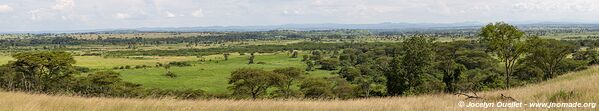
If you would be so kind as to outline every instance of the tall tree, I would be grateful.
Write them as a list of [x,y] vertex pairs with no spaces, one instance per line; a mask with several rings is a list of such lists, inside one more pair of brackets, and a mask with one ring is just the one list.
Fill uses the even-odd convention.
[[391,68],[385,76],[387,79],[387,91],[389,95],[401,95],[418,93],[419,89],[417,89],[417,86],[420,86],[424,81],[423,77],[431,74],[430,68],[432,68],[434,59],[434,54],[433,48],[435,40],[427,37],[419,36],[417,37],[412,37],[403,42],[401,46],[401,50],[397,49],[400,54],[396,54],[391,64],[390,63]]
[[552,39],[542,39],[538,37],[533,37],[527,40],[527,44],[530,45],[529,52],[530,54],[526,57],[525,62],[534,65],[539,68],[543,69],[544,75],[545,73],[544,79],[553,78],[556,74],[558,65],[564,60],[567,56],[575,51],[575,46],[556,40]]
[[278,84],[279,90],[279,92],[281,92],[285,98],[288,98],[293,95],[297,91],[292,89],[293,81],[294,83],[297,79],[301,79],[305,73],[304,71],[298,68],[294,67],[288,67],[286,68],[281,68],[273,70],[274,73],[276,74],[283,75],[282,81],[283,79],[284,81],[285,82],[280,82],[280,84]]
[[46,51],[41,52],[29,52],[19,53],[12,56],[17,60],[7,65],[13,68],[16,73],[14,79],[17,80],[16,85],[13,86],[18,90],[50,92],[62,90],[67,90],[71,87],[71,82],[75,73],[74,67],[72,65],[75,61],[71,54],[66,52]]
[[501,61],[504,62],[505,70],[505,78],[506,88],[510,88],[510,77],[514,71],[514,67],[518,60],[520,59],[521,55],[525,53],[526,47],[525,43],[520,39],[526,34],[514,26],[503,22],[498,22],[494,23],[491,23],[481,28],[479,36],[481,37],[479,41],[485,44],[488,50],[494,52],[495,55],[500,58]]

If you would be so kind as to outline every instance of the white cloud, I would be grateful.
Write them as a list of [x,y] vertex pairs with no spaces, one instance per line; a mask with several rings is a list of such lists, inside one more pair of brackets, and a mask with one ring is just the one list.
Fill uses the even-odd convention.
[[50,8],[56,10],[61,10],[73,8],[75,5],[75,4],[74,0],[57,0],[55,5]]
[[176,15],[168,11],[167,10],[166,15],[167,17],[171,18],[176,17]]
[[200,9],[193,11],[191,14],[192,16],[197,17],[204,17],[204,14],[202,9]]
[[4,13],[13,11],[14,9],[11,7],[7,5],[0,5],[0,13]]
[[131,15],[130,15],[126,13],[119,13],[121,12],[114,14],[114,17],[118,19],[127,19],[131,18]]

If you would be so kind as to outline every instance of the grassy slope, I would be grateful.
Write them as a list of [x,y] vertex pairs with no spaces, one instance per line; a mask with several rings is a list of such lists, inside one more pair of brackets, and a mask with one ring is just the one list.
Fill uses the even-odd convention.
[[[296,67],[304,69],[305,65],[301,62],[301,58],[289,58],[289,55],[285,54],[277,54],[257,55],[254,62],[266,62],[266,64],[247,64],[248,55],[231,54],[229,61],[222,61],[222,57],[220,55],[210,56],[206,58],[213,58],[214,61],[199,63],[195,63],[190,67],[170,67],[172,72],[179,76],[175,78],[170,78],[162,75],[166,73],[166,69],[162,68],[139,69],[123,70],[118,70],[122,75],[123,80],[144,85],[143,87],[169,89],[189,89],[189,88],[205,90],[210,93],[227,93],[228,79],[232,71],[239,68],[249,67],[256,68],[262,68],[266,70],[272,70],[276,68],[289,67]],[[329,71],[316,70],[316,71],[309,72],[308,77],[317,77],[332,76]]]
[[[467,109],[456,106],[458,102],[464,100],[464,97],[446,94],[438,94],[407,97],[374,98],[366,99],[324,101],[320,100],[258,100],[254,101],[248,100],[197,100],[193,101],[168,99],[133,99],[111,98],[86,98],[67,96],[52,96],[36,94],[31,94],[7,92],[0,92],[0,110],[67,110],[77,111],[84,110],[89,111],[124,110],[132,111],[137,110],[143,111],[152,110],[336,110],[340,111],[355,110],[486,110],[484,109]],[[523,102],[548,102],[550,97],[560,90],[577,92],[578,96],[574,97],[570,102],[599,102],[599,71],[599,67],[593,67],[590,69],[564,75],[549,81],[537,84],[505,90],[492,91],[486,92],[479,92],[479,95],[486,98],[496,98],[499,94],[503,94],[511,96]],[[530,108],[528,109],[485,109],[488,110],[548,110],[543,108]],[[578,109],[581,110],[598,110],[596,109]]]

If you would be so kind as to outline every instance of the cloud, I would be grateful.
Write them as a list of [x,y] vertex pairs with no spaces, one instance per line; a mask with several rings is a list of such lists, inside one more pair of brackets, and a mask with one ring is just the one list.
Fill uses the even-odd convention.
[[126,13],[119,13],[121,12],[114,14],[114,17],[118,19],[127,19],[131,18],[131,15]]
[[204,14],[202,9],[199,9],[194,11],[190,14],[194,17],[204,17]]
[[7,5],[0,5],[0,13],[4,13],[11,12],[14,10],[13,8]]
[[57,0],[55,5],[50,8],[56,10],[61,10],[73,8],[75,5],[75,4],[74,0]]
[[166,13],[166,17],[171,18],[176,17],[176,15],[168,11]]

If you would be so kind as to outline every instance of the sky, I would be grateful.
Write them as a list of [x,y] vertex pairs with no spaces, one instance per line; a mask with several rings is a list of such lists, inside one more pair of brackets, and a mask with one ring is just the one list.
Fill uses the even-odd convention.
[[0,0],[0,32],[21,31],[83,30],[98,29],[132,28],[149,27],[183,27],[206,26],[240,26],[263,25],[335,23],[344,24],[372,24],[385,22],[404,23],[435,23],[490,22],[498,21],[515,22],[576,22],[599,23],[599,0]]

